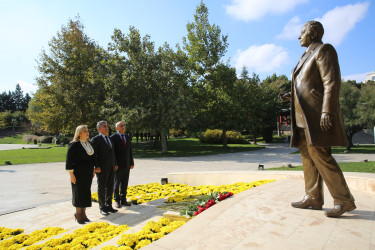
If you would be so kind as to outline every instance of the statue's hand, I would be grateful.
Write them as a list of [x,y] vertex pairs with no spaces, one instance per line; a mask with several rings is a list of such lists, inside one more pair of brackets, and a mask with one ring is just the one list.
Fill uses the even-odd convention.
[[279,94],[278,97],[281,101],[290,101],[291,97],[291,93],[289,92],[281,94]]
[[325,132],[329,130],[333,125],[334,119],[334,115],[330,113],[322,113],[320,122],[320,126],[323,132],[324,130]]

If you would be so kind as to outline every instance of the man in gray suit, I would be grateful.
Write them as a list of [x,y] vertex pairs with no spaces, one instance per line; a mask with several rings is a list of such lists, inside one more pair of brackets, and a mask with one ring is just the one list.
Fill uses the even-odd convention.
[[327,217],[340,217],[343,213],[356,209],[354,199],[348,187],[342,172],[331,153],[331,146],[344,146],[348,144],[344,129],[341,111],[339,105],[341,78],[337,54],[332,45],[321,43],[324,31],[322,24],[316,21],[309,21],[304,25],[299,38],[301,46],[308,47],[292,72],[292,81],[291,92],[279,96],[283,100],[291,100],[292,132],[291,147],[299,147],[303,165],[306,194],[302,200],[291,204],[295,208],[309,208],[321,210],[324,202],[323,193],[323,181],[325,182],[334,200],[334,208],[325,212]]
[[112,207],[113,188],[114,182],[114,171],[116,171],[118,167],[116,161],[114,149],[113,144],[108,136],[109,130],[108,126],[106,121],[99,121],[97,124],[98,135],[92,138],[92,142],[94,150],[96,157],[96,163],[95,170],[97,178],[98,188],[98,200],[100,212],[103,215],[108,215],[109,212],[114,213],[118,211]]

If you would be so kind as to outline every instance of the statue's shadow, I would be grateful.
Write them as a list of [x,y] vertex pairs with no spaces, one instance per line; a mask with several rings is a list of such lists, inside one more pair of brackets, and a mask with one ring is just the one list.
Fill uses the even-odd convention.
[[[349,212],[344,213],[340,218],[341,219],[359,220],[367,220],[374,221],[375,219],[375,213],[374,211],[362,210],[356,209],[356,210]],[[325,210],[329,210],[327,209],[322,209]]]

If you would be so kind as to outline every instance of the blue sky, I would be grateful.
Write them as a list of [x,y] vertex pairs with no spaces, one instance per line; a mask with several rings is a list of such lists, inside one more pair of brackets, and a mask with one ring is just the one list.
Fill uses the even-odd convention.
[[[353,1],[349,0],[205,0],[204,3],[208,6],[210,23],[220,25],[223,34],[228,34],[229,47],[224,60],[229,60],[232,66],[240,70],[244,64],[250,73],[254,72],[260,76],[261,80],[274,73],[279,75],[284,74],[290,79],[290,73],[304,51],[300,46],[297,38],[304,23],[310,20],[320,20],[325,28],[324,42],[333,44],[338,52],[342,78],[363,81],[367,73],[375,71],[375,51],[374,46],[375,8],[374,3],[368,0]],[[38,74],[36,67],[36,61],[43,48],[48,50],[48,42],[70,19],[74,19],[78,14],[85,27],[85,32],[102,47],[107,48],[115,27],[127,34],[129,26],[134,26],[144,35],[149,34],[157,46],[167,41],[170,45],[182,44],[182,39],[186,34],[186,24],[193,21],[196,7],[201,0],[100,0],[31,0],[0,0],[1,7],[0,12],[0,92],[14,89],[18,82],[25,92],[36,92],[35,78]]]

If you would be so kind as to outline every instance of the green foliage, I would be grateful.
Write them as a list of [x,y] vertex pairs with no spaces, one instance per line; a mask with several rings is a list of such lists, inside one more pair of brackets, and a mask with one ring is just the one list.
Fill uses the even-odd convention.
[[187,80],[186,56],[181,50],[173,51],[167,43],[164,44],[155,51],[154,44],[147,35],[142,38],[138,30],[130,26],[129,34],[125,35],[119,30],[115,30],[114,35],[112,37],[113,42],[110,48],[113,52],[114,56],[113,60],[119,63],[119,68],[113,66],[111,70],[118,75],[117,80],[111,82],[112,93],[114,93],[114,100],[118,105],[118,112],[114,115],[118,118],[121,117],[125,119],[129,126],[134,130],[138,130],[150,128],[157,134],[160,133],[162,140],[162,152],[167,154],[167,147],[165,139],[165,131],[171,127],[177,127],[182,128],[186,126],[190,116],[189,94],[189,88]]
[[169,132],[170,135],[174,137],[179,137],[186,136],[187,132],[186,130],[178,129],[170,129]]
[[25,123],[29,122],[25,114],[26,113],[22,111],[18,111],[12,112],[8,110],[7,110],[3,112],[0,112],[0,129],[4,129],[7,128],[14,126],[19,126]]
[[187,38],[183,38],[184,49],[188,54],[188,60],[192,67],[193,71],[202,76],[208,71],[212,71],[226,53],[228,45],[227,40],[227,35],[221,35],[221,30],[219,26],[210,24],[208,18],[208,9],[202,1],[197,7],[194,17],[194,22],[187,24]]
[[15,91],[11,92],[9,90],[7,94],[4,90],[4,92],[0,94],[0,112],[3,112],[7,110],[12,112],[17,111],[26,111],[29,102],[31,98],[29,94],[27,93],[24,95],[19,84],[17,83]]
[[[339,165],[340,167],[343,172],[358,172],[371,173],[375,173],[375,162],[371,161],[369,162],[357,162],[339,163]],[[280,170],[295,171],[302,171],[303,169],[303,167],[302,166],[298,166],[290,168],[289,167],[281,166],[283,167],[275,168],[270,168],[265,170],[274,170],[278,171]]]
[[[223,137],[223,131],[218,129],[210,130],[209,128],[206,132],[202,133],[199,139],[200,143],[218,144],[222,143]],[[228,144],[246,144],[248,143],[240,133],[235,131],[226,131],[227,139]]]
[[34,124],[40,125],[44,130],[56,133],[61,132],[68,132],[72,133],[79,124],[87,124],[92,128],[101,117],[100,111],[106,97],[106,93],[105,78],[107,74],[104,63],[106,59],[106,55],[102,49],[84,33],[84,27],[78,19],[74,21],[70,20],[67,25],[62,27],[61,31],[49,42],[49,53],[43,50],[38,61],[38,69],[40,76],[36,79],[39,87],[32,100],[28,111],[28,115]]

